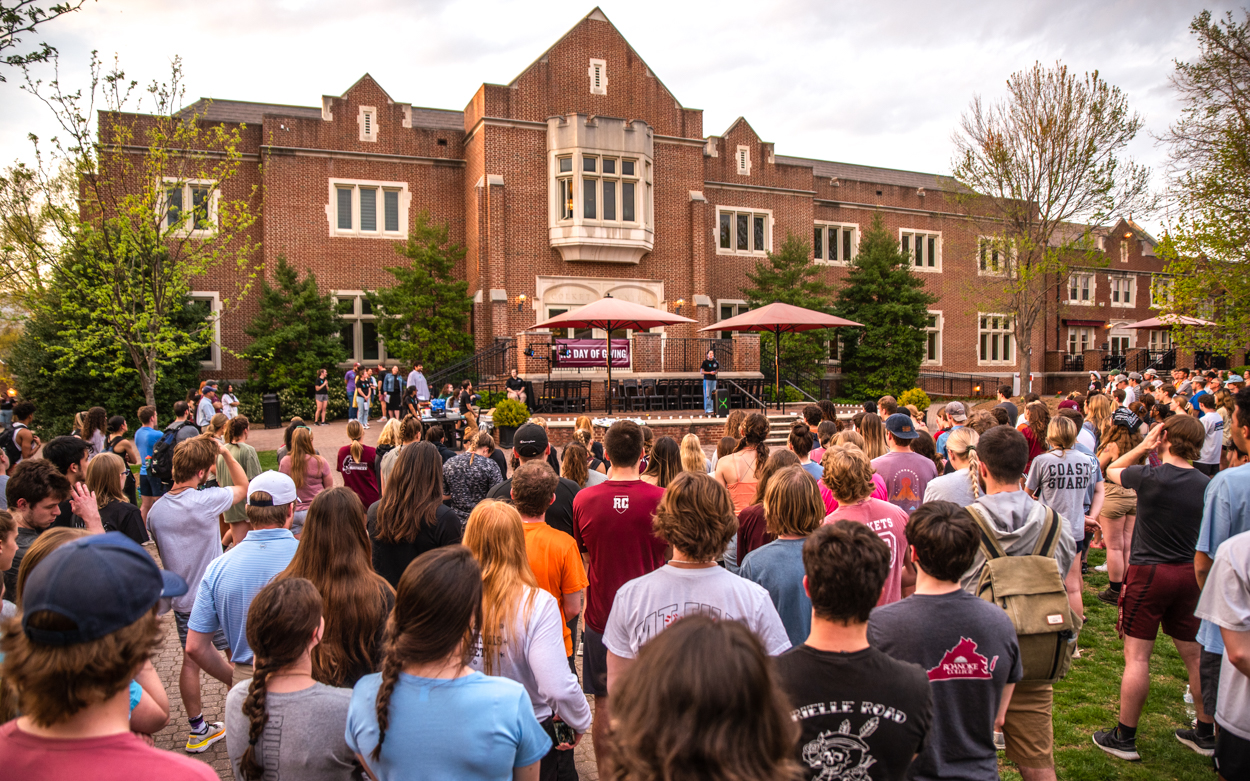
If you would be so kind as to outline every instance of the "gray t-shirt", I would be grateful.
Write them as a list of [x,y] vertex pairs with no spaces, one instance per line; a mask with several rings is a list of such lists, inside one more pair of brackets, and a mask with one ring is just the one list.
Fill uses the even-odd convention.
[[1083,540],[1085,511],[1087,493],[1091,484],[1102,480],[1101,472],[1089,456],[1073,449],[1063,450],[1052,450],[1037,456],[1032,463],[1027,480],[1027,488],[1044,504],[1054,510],[1068,522],[1068,528],[1075,541]]
[[899,661],[915,663],[927,672],[933,695],[933,722],[929,740],[912,766],[910,779],[967,779],[979,781],[998,781],[997,758],[993,742],[993,726],[1005,685],[1021,680],[1022,669],[1016,632],[1010,619],[1000,607],[960,590],[940,595],[918,595],[872,610],[868,626],[868,643]]
[[927,484],[924,495],[924,502],[939,501],[951,501],[963,507],[974,502],[968,469],[966,467],[952,473],[936,477]]
[[[263,778],[298,778],[310,781],[359,781],[363,777],[352,750],[347,746],[345,735],[347,716],[353,690],[316,683],[312,687],[296,692],[266,694],[267,721],[256,747],[257,758],[264,769]],[[239,762],[249,743],[250,721],[242,711],[251,680],[236,684],[228,693],[225,714],[228,756],[236,779],[240,779]]]
[[229,488],[212,487],[201,490],[189,489],[176,494],[166,493],[155,502],[148,513],[148,528],[160,554],[163,567],[181,576],[188,585],[187,593],[172,600],[172,610],[190,614],[200,582],[210,562],[223,553],[217,517],[232,507],[233,493]]
[[802,556],[803,539],[791,540],[777,539],[752,551],[745,557],[738,574],[742,577],[763,586],[768,592],[793,647],[803,643],[810,633],[812,605],[803,585],[805,573]]
[[[1232,537],[1220,545],[1194,615],[1220,627],[1241,633],[1250,632],[1250,531]],[[1225,648],[1222,659],[1217,708],[1215,719],[1220,726],[1243,740],[1250,740],[1250,680],[1230,662]]]
[[584,487],[590,487],[605,482],[609,479],[607,474],[599,472],[595,470],[589,470],[587,482]]

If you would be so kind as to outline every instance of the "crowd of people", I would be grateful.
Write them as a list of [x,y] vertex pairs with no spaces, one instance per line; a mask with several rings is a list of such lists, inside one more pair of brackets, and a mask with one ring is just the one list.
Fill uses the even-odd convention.
[[[1197,720],[1175,731],[1180,743],[1214,760],[1222,779],[1250,778],[1250,393],[1239,375],[1101,376],[1057,405],[1001,387],[997,404],[974,412],[957,400],[938,408],[934,427],[923,412],[884,396],[846,418],[828,401],[806,407],[776,448],[765,415],[733,410],[710,459],[694,433],[677,440],[625,419],[600,432],[580,417],[562,450],[542,417],[517,428],[510,455],[473,424],[458,436],[419,414],[430,392],[418,365],[410,377],[352,369],[347,391],[359,410],[338,453],[319,453],[313,429],[297,417],[284,432],[277,471],[263,471],[231,389],[208,383],[160,429],[155,408],[140,408],[136,433],[98,407],[84,413],[74,432],[42,443],[31,429],[36,406],[18,402],[2,438],[7,509],[0,514],[4,620],[0,628],[0,765],[17,777],[216,777],[209,766],[151,746],[171,717],[167,692],[150,661],[169,610],[183,650],[178,689],[187,718],[185,752],[197,755],[224,738],[234,777],[575,779],[574,748],[590,733],[601,778],[623,779],[997,779],[1000,749],[1027,780],[1054,778],[1053,686],[1079,657],[1088,549],[1105,547],[1109,586],[1096,597],[1115,606],[1125,658],[1117,723],[1092,734],[1097,747],[1123,760],[1139,760],[1135,736],[1149,690],[1151,653],[1160,625],[1185,662]],[[203,674],[229,687],[223,711],[205,712]],[[362,443],[375,399],[385,421],[374,448]],[[313,426],[324,422],[324,372]],[[473,412],[471,383],[457,395]]]

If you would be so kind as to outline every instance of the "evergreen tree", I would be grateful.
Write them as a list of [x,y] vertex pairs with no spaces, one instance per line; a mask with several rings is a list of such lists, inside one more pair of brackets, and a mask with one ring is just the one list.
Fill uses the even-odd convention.
[[851,263],[846,285],[839,291],[835,314],[863,324],[864,328],[846,329],[841,334],[844,341],[842,356],[843,395],[855,398],[873,398],[888,394],[896,395],[915,386],[925,349],[927,308],[938,299],[925,291],[923,281],[911,271],[910,256],[901,250],[897,241],[886,229],[878,215],[862,238],[857,256]]
[[[814,262],[809,244],[790,233],[777,253],[769,252],[765,261],[757,261],[754,272],[746,273],[752,286],[741,291],[751,309],[778,302],[820,311],[829,311],[833,296],[833,288],[820,280],[821,268]],[[828,352],[826,346],[832,332],[822,330],[781,336],[781,378],[802,386],[798,372],[823,376],[823,369],[817,366]],[[771,382],[774,364],[775,336],[761,333],[761,370]],[[815,388],[804,388],[813,393]]]
[[349,358],[338,335],[342,325],[331,296],[319,292],[315,276],[311,271],[301,281],[297,270],[290,266],[284,256],[279,256],[274,274],[274,287],[262,278],[259,293],[259,312],[244,332],[253,339],[241,356],[248,361],[255,383],[262,392],[275,392],[290,388],[305,390],[310,388],[319,370],[324,367],[333,373],[334,365]]
[[399,254],[411,261],[408,265],[385,269],[398,280],[395,286],[369,293],[368,298],[376,315],[379,335],[385,341],[387,354],[407,364],[423,362],[428,366],[444,366],[468,355],[473,349],[473,336],[468,331],[471,302],[467,292],[468,283],[455,278],[455,266],[466,256],[462,245],[450,243],[447,225],[431,225],[429,213],[424,211],[417,216],[407,244],[396,247]]

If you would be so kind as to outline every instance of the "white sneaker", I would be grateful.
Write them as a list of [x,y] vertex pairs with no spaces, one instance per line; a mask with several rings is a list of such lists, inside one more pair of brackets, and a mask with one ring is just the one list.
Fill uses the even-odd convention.
[[1103,563],[1105,564],[1098,565],[1094,567],[1094,571],[1106,573],[1108,570],[1107,564]]
[[993,743],[997,751],[1005,751],[1006,747],[1004,734],[998,730],[993,733]]

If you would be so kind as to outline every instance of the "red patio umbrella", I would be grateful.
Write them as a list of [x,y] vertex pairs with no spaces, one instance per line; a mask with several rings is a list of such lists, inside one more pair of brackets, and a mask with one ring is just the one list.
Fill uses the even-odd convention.
[[1150,318],[1127,325],[1122,327],[1129,329],[1164,329],[1176,326],[1213,326],[1217,323],[1198,318],[1171,314],[1166,314]]
[[862,324],[821,312],[778,302],[776,302],[698,330],[702,331],[726,331],[771,332],[775,334],[775,370],[776,396],[780,408],[781,403],[779,363],[781,333],[791,333],[835,327],[862,327]]
[[616,329],[644,330],[665,325],[697,322],[689,318],[642,305],[614,298],[609,294],[603,298],[531,326],[527,330],[553,327],[598,328],[607,331],[606,357],[608,381],[605,403],[607,411],[611,412],[610,394],[611,390],[611,332]]

